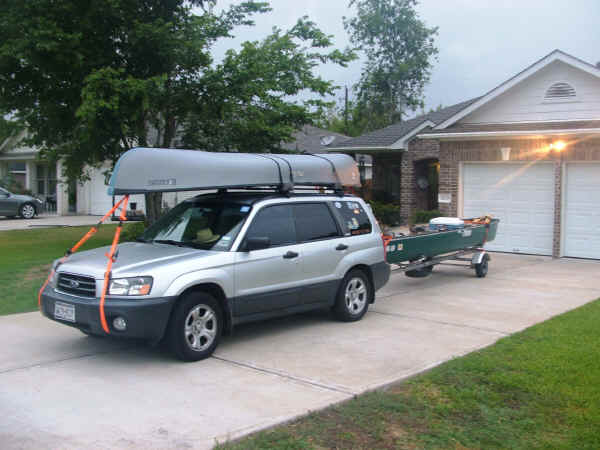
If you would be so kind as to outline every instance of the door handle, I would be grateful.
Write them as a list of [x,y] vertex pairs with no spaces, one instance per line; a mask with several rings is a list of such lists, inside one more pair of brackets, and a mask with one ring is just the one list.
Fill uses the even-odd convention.
[[336,248],[336,250],[341,251],[348,249],[348,245],[347,245],[340,243]]
[[286,259],[290,259],[298,257],[299,255],[298,253],[291,251],[289,251],[283,255],[283,258]]

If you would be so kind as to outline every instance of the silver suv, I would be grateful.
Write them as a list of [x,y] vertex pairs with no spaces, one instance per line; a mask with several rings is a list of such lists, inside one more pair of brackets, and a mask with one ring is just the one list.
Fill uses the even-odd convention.
[[[147,339],[156,343],[165,337],[176,356],[185,361],[199,360],[212,355],[223,334],[229,334],[237,324],[322,308],[330,308],[339,320],[351,322],[361,319],[375,298],[375,292],[388,281],[390,270],[384,259],[384,249],[381,233],[369,207],[359,198],[350,195],[257,193],[238,192],[197,196],[178,205],[147,230],[137,242],[121,244],[113,267],[104,311],[112,335]],[[99,316],[99,299],[106,267],[106,247],[75,254],[57,268],[57,272],[42,294],[42,311],[49,318],[78,328],[86,334],[104,335]]]

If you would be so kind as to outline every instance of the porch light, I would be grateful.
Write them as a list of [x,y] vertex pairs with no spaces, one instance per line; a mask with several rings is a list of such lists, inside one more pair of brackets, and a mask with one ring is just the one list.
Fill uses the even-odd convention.
[[561,139],[550,144],[549,148],[558,152],[560,152],[566,148],[566,143],[563,141]]

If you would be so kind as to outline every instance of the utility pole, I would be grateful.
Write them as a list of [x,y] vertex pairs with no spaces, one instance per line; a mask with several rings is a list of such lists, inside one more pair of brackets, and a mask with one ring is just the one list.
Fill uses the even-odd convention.
[[345,97],[344,116],[344,131],[347,136],[348,134],[348,88],[346,84],[345,89]]

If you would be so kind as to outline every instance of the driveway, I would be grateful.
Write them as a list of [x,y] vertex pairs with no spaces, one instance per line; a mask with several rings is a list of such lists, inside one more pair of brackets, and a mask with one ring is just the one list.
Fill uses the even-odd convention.
[[348,324],[332,321],[326,313],[312,313],[240,327],[233,336],[225,338],[214,357],[198,363],[185,364],[173,360],[164,350],[122,342],[85,337],[78,331],[52,322],[35,313],[0,317],[3,344],[0,349],[0,438],[2,448],[210,448],[215,442],[238,437],[408,377],[447,360],[491,344],[509,334],[600,297],[597,261],[493,254],[487,279],[475,279],[472,270],[447,266],[435,268],[432,277],[412,280],[397,272],[379,295],[376,303],[362,321]]
[[11,219],[4,217],[0,217],[0,231],[28,229],[37,228],[63,226],[72,226],[91,225],[95,224],[100,220],[101,216],[87,215],[59,216],[49,216],[41,215],[29,220],[25,219]]

